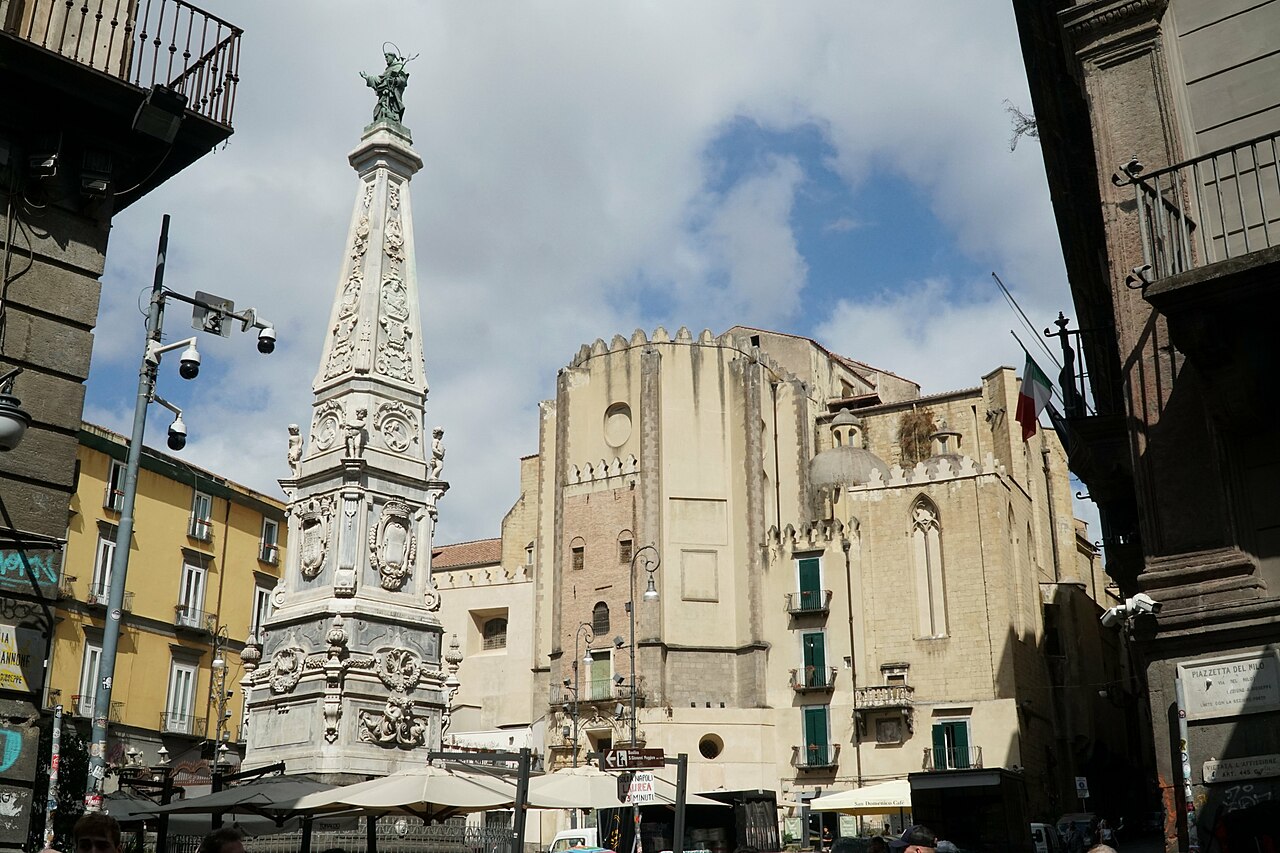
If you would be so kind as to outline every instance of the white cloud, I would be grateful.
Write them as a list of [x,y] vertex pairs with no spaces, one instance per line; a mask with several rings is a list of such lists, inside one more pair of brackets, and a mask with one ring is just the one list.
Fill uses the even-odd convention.
[[[801,316],[807,267],[788,219],[806,164],[787,157],[764,161],[721,194],[707,189],[721,164],[707,160],[708,144],[743,118],[778,130],[817,126],[835,149],[832,164],[854,187],[880,169],[900,173],[913,182],[962,248],[1038,300],[1063,280],[1038,151],[1030,144],[1010,156],[1004,100],[1028,101],[1011,11],[999,4],[710,2],[694,4],[464,4],[381,2],[352,7],[334,0],[207,1],[212,11],[246,28],[233,138],[221,148],[115,219],[87,413],[108,418],[130,403],[142,337],[137,294],[149,284],[161,212],[174,214],[167,284],[186,292],[205,289],[257,307],[281,332],[275,356],[258,356],[249,335],[208,343],[202,379],[187,385],[167,372],[160,389],[190,412],[191,441],[184,457],[266,491],[284,471],[285,425],[305,421],[356,185],[344,159],[371,113],[373,99],[356,72],[381,69],[379,47],[388,36],[414,54],[405,117],[426,165],[413,182],[416,246],[429,380],[428,421],[446,426],[451,489],[441,506],[441,540],[497,535],[500,519],[517,495],[517,459],[536,449],[536,402],[553,394],[555,372],[586,341],[643,326],[761,324],[804,333],[814,318]],[[971,384],[1008,349],[975,353],[974,340],[1006,340],[1009,320],[991,298],[934,307],[949,320],[920,321],[907,297],[845,302],[818,332],[831,347],[939,387]],[[169,319],[170,338],[187,334],[177,311]],[[875,259],[850,259],[850,279]]]

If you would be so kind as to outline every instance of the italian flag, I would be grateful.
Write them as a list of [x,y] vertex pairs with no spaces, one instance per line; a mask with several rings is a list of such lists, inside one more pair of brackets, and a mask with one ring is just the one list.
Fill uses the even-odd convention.
[[1026,362],[1016,410],[1015,419],[1021,424],[1024,443],[1036,433],[1039,415],[1049,401],[1052,387],[1050,381],[1028,354]]

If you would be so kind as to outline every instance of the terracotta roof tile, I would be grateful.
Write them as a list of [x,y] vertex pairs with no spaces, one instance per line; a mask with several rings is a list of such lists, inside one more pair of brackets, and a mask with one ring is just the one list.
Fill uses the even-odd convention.
[[439,546],[432,550],[432,570],[500,563],[502,550],[501,538],[494,538]]

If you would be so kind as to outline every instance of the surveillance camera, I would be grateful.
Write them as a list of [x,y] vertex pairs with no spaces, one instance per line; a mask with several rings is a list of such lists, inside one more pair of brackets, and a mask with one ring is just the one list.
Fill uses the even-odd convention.
[[1119,626],[1124,622],[1126,614],[1124,606],[1118,606],[1106,609],[1100,620],[1102,625],[1107,628],[1114,628]]
[[168,431],[168,446],[171,450],[178,451],[182,450],[185,446],[187,442],[187,430],[185,424],[179,415],[171,424]]
[[1158,614],[1162,608],[1162,603],[1155,600],[1145,593],[1140,593],[1126,600],[1126,607],[1130,612],[1137,613],[1141,613]]
[[276,333],[273,326],[269,325],[259,331],[257,347],[259,352],[263,354],[269,354],[274,351],[276,343]]
[[180,355],[179,373],[182,378],[189,380],[195,379],[198,375],[200,367],[201,357],[193,342]]
[[613,641],[614,646],[620,649],[625,645],[625,641],[621,635],[616,635]]
[[566,678],[564,679],[563,680],[563,686],[567,688],[571,686],[571,679],[567,678]]
[[622,686],[625,680],[624,676],[618,674],[614,676],[614,683],[618,686]]

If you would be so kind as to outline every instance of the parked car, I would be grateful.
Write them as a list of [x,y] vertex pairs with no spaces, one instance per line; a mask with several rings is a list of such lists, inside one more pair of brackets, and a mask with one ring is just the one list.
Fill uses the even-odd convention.
[[1033,823],[1029,825],[1035,853],[1065,853],[1065,843],[1054,826],[1041,823]]
[[571,829],[558,832],[554,837],[549,849],[548,853],[563,853],[574,848],[595,848],[598,844],[598,830],[594,827],[589,828]]

